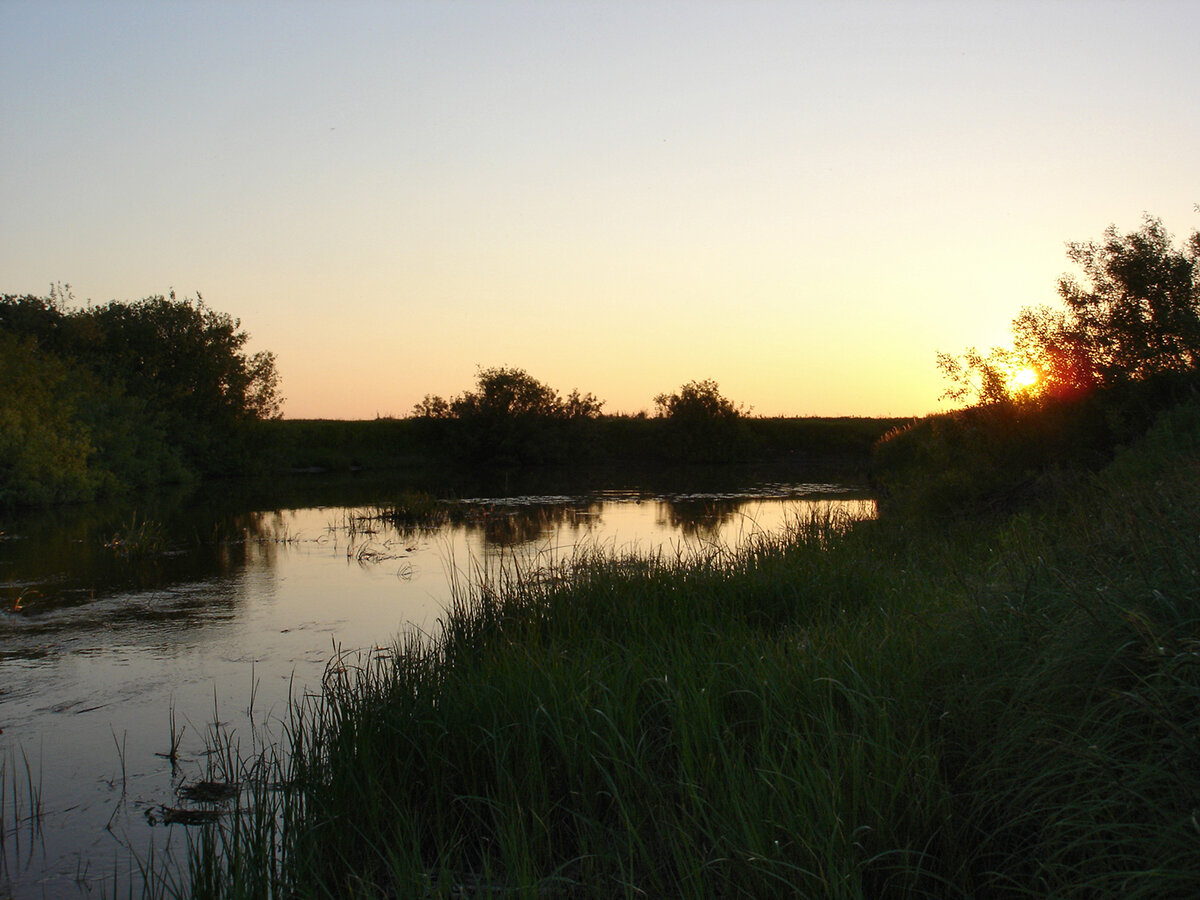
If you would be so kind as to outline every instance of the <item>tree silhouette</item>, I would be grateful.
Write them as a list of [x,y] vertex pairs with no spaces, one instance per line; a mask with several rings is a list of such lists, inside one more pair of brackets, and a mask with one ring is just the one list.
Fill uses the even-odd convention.
[[668,429],[667,440],[664,447],[669,456],[682,460],[705,461],[727,461],[735,458],[742,452],[746,436],[741,425],[742,407],[722,395],[718,384],[710,379],[689,382],[675,392],[658,394],[654,399],[658,415],[666,420]]
[[960,357],[938,354],[938,364],[953,386],[944,395],[956,400],[974,398],[981,404],[1011,400],[1019,391],[1013,387],[1012,374],[1025,367],[1039,374],[1031,393],[1051,398],[1083,395],[1099,387],[1109,387],[1171,373],[1195,372],[1200,361],[1200,231],[1195,232],[1178,248],[1160,220],[1147,214],[1139,229],[1123,235],[1110,224],[1100,241],[1068,243],[1068,258],[1080,268],[1083,278],[1064,274],[1057,285],[1064,308],[1025,307],[1012,323],[1013,349],[995,349],[986,357],[971,348]]

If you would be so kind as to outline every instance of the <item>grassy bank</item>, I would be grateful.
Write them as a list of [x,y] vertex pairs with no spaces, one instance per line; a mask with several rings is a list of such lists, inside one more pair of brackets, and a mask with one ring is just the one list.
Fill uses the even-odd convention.
[[1018,511],[939,523],[901,515],[856,525],[827,516],[796,523],[787,535],[689,559],[604,557],[572,561],[571,571],[536,571],[463,585],[440,634],[375,658],[331,666],[324,695],[296,712],[283,758],[242,800],[242,812],[198,832],[188,893],[198,896],[399,897],[521,896],[1162,897],[1200,894],[1200,546],[1200,406],[1176,407],[1097,475],[1068,475]]

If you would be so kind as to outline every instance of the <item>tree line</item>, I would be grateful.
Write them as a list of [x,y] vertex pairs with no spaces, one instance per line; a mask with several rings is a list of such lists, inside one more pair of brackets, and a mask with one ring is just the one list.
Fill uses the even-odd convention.
[[[282,463],[281,430],[262,426],[280,415],[282,397],[273,354],[246,352],[247,336],[237,319],[207,307],[201,297],[156,296],[137,301],[75,306],[68,286],[53,286],[48,296],[0,295],[0,505],[78,501],[123,490],[215,474],[244,473]],[[1013,347],[938,355],[938,365],[950,383],[946,395],[965,407],[899,428],[876,448],[881,487],[889,491],[905,480],[904,471],[942,474],[918,479],[929,502],[953,505],[956,494],[994,494],[998,486],[1022,482],[1064,459],[1105,458],[1182,392],[1196,393],[1200,356],[1200,230],[1178,246],[1159,220],[1147,215],[1141,227],[1125,235],[1110,225],[1100,241],[1068,243],[1068,256],[1083,276],[1064,275],[1058,284],[1062,307],[1025,307],[1013,322]],[[800,432],[769,428],[706,379],[654,396],[653,429],[641,417],[603,416],[603,400],[576,389],[565,396],[518,367],[479,368],[474,388],[449,398],[426,394],[403,424],[414,453],[470,465],[588,461],[601,444],[646,460],[723,462],[746,458],[768,446],[774,452]],[[843,428],[815,441],[858,446],[869,429]]]
[[[520,368],[503,366],[478,369],[475,387],[449,399],[428,394],[412,408],[412,416],[424,423],[429,435],[453,457],[476,463],[545,463],[588,458],[600,436],[599,419],[607,418],[611,426],[603,430],[608,441],[614,438],[613,417],[602,417],[604,402],[593,394],[572,390],[566,397]],[[658,456],[679,460],[727,461],[735,458],[746,442],[740,421],[748,410],[724,396],[715,380],[690,381],[675,391],[662,393],[654,397],[656,416],[665,422],[657,437],[660,443]]]
[[0,296],[0,498],[0,505],[86,500],[128,489],[247,469],[255,457],[255,424],[279,415],[282,402],[274,357],[270,352],[246,353],[247,336],[237,319],[205,306],[202,297],[152,296],[139,301],[74,307],[69,287],[55,285],[47,297],[7,294]]

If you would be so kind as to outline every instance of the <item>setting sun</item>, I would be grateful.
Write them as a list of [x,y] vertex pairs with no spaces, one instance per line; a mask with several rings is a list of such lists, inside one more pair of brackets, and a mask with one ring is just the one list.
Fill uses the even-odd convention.
[[1015,390],[1021,391],[1025,391],[1037,384],[1039,380],[1039,374],[1035,369],[1028,367],[1023,367],[1016,370],[1011,381]]

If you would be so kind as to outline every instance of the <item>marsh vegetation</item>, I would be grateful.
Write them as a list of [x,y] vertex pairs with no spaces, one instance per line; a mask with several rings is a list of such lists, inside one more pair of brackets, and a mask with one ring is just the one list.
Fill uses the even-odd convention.
[[199,896],[724,896],[1185,896],[1200,889],[1196,805],[1197,582],[1195,534],[1200,533],[1200,407],[1193,403],[1164,414],[1148,435],[1095,475],[1078,474],[1017,512],[944,524],[898,517],[854,524],[834,514],[796,519],[785,533],[685,556],[596,553],[552,577],[542,570],[462,583],[433,640],[411,640],[340,666],[301,707],[268,782],[289,784],[288,791],[253,790],[241,800],[246,814],[221,820],[194,843],[190,891]]
[[[787,515],[830,503],[862,516],[875,506],[864,486],[778,479],[724,468],[657,483],[628,479],[603,481],[557,480],[543,472],[447,485],[402,486],[363,478],[295,477],[288,497],[279,482],[247,494],[176,495],[132,511],[122,506],[54,507],[8,516],[0,543],[0,757],[16,760],[5,769],[9,804],[0,895],[22,899],[90,890],[123,896],[140,892],[141,866],[165,876],[193,829],[206,818],[232,815],[236,803],[195,785],[239,783],[248,794],[262,769],[240,759],[266,747],[282,752],[290,698],[321,689],[332,657],[351,672],[359,649],[377,659],[397,632],[430,633],[451,602],[448,577],[465,584],[477,571],[516,566],[533,573],[588,547],[680,547],[736,543],[743,533],[775,530]],[[26,753],[34,787],[45,784],[38,829],[29,831]],[[209,751],[203,738],[214,721],[229,744],[220,758]]]

